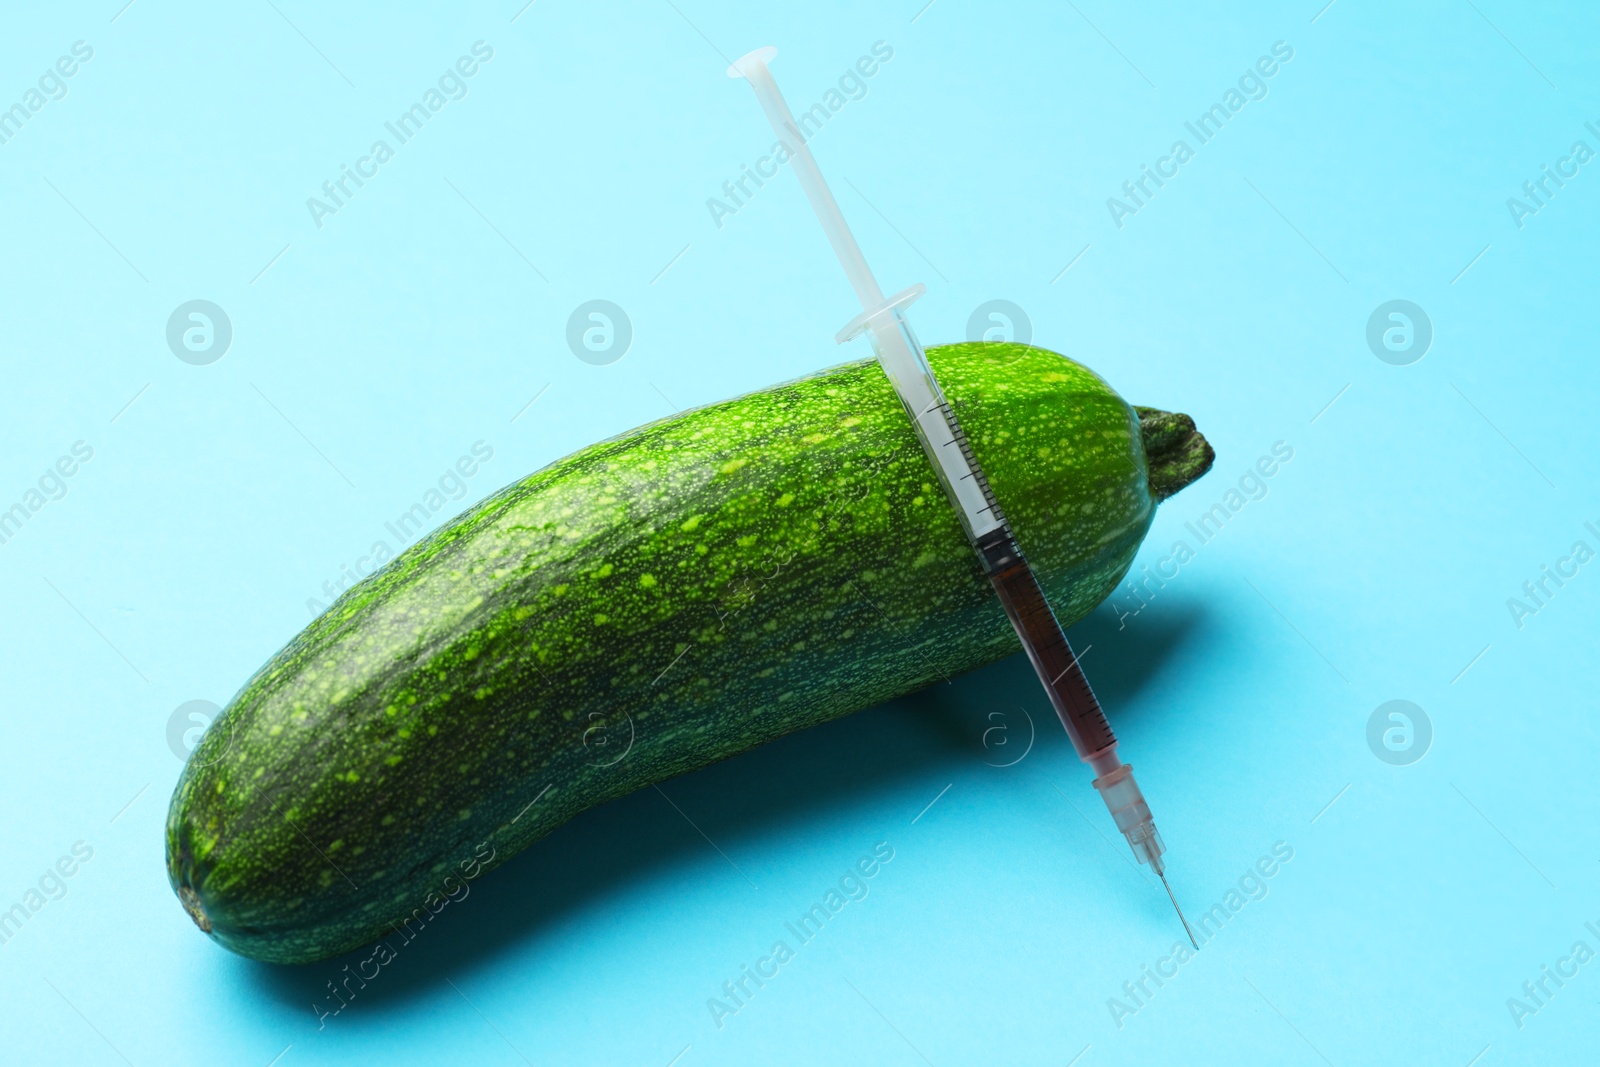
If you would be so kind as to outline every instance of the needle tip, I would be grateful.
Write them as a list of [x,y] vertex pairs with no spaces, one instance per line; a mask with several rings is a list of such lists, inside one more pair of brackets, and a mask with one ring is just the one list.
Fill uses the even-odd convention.
[[1158,872],[1158,876],[1161,880],[1164,888],[1168,895],[1191,943],[1197,952],[1199,947],[1192,930],[1175,898],[1170,886],[1165,877],[1164,872]]

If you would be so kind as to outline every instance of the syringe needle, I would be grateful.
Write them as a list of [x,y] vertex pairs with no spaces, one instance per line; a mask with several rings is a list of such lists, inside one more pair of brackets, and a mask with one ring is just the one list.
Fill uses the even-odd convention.
[[1195,940],[1192,930],[1187,922],[1186,918],[1182,912],[1168,883],[1163,872],[1157,871],[1158,875],[1182,923],[1186,933],[1197,952],[1199,947]]
[[969,442],[904,314],[904,307],[926,291],[920,284],[886,300],[768,67],[777,50],[769,47],[752,51],[729,67],[729,76],[748,80],[864,309],[835,336],[842,343],[866,331],[883,371],[901,401],[933,469],[1077,753],[1096,775],[1092,783],[1141,864],[1149,864],[1159,874],[1196,950],[1199,946],[1165,879],[1160,857],[1166,850],[1130,765],[1122,763],[1114,734],[1027,559],[1021,549]]

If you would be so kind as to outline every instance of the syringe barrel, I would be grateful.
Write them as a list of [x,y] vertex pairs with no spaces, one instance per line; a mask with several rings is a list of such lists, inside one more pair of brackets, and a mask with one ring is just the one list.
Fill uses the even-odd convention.
[[1106,773],[1119,765],[1115,755],[1116,739],[1101,707],[1035,577],[1006,531],[1004,539],[994,537],[979,545],[991,582],[1080,758],[1094,766],[1098,773]]
[[1006,529],[1004,518],[984,476],[910,326],[900,305],[890,300],[877,314],[864,314],[865,326],[879,363],[904,406],[948,499],[955,507],[969,541],[977,548],[981,538]]
[[918,436],[1006,612],[1080,758],[1102,775],[1118,767],[1115,736],[1036,578],[1021,551],[953,410],[944,396],[898,301],[891,300],[879,311],[861,316],[879,361],[911,417]]

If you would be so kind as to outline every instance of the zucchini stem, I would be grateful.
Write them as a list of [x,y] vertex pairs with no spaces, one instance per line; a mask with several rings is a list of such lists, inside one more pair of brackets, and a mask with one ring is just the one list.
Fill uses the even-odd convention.
[[1196,427],[1190,415],[1136,406],[1148,467],[1148,480],[1152,492],[1158,502],[1163,501],[1198,479],[1210,470],[1215,459],[1214,449]]

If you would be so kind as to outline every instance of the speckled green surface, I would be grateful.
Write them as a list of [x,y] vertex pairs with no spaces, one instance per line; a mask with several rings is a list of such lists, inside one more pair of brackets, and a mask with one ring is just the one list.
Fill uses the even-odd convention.
[[[1009,655],[1019,647],[882,371],[868,360],[664,420],[578,452],[498,492],[351,589],[248,681],[196,748],[173,796],[167,826],[168,874],[194,919],[227,948],[266,961],[318,960],[371,941],[441,894],[446,876],[495,866],[587,807]],[[1013,344],[977,343],[933,348],[927,353],[1064,625],[1085,616],[1120,580],[1150,523],[1156,501],[1205,471],[1211,456],[1201,437],[1145,411],[1146,427],[1161,426],[1165,464],[1148,465],[1138,415],[1092,372],[1055,353]]]

